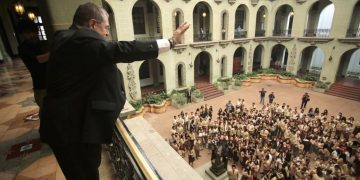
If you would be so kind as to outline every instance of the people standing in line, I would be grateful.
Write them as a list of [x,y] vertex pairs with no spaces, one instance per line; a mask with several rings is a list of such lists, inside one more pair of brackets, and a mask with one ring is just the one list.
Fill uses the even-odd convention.
[[263,87],[261,91],[259,91],[260,95],[260,104],[263,104],[264,106],[264,99],[267,91],[263,90],[265,89]]
[[38,32],[38,28],[36,24],[29,20],[24,20],[19,22],[19,29],[24,40],[18,47],[20,57],[31,74],[33,85],[34,98],[36,103],[39,107],[39,112],[41,112],[43,105],[43,100],[46,94],[46,69],[47,63],[49,56],[47,44],[43,41],[39,40]]
[[310,97],[308,93],[307,92],[302,96],[302,100],[300,109],[306,108],[307,102],[310,101]]
[[275,99],[274,91],[273,93],[272,91],[269,95],[269,103],[272,104],[274,99]]
[[131,63],[135,61],[155,59],[160,53],[168,51],[181,41],[183,34],[189,27],[189,23],[184,23],[177,28],[170,39],[164,39],[148,41],[125,41],[111,42],[104,40],[109,34],[109,16],[105,9],[93,3],[85,3],[78,7],[73,18],[73,24],[69,29],[56,32],[50,54],[47,70],[47,95],[44,100],[44,106],[39,128],[41,140],[50,146],[66,178],[80,180],[99,180],[98,168],[101,163],[101,144],[111,143],[115,123],[127,98],[122,93],[122,81],[116,63]]

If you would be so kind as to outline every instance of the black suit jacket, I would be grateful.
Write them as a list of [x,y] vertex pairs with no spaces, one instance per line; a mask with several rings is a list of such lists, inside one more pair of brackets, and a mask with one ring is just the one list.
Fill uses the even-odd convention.
[[40,135],[43,142],[64,144],[71,143],[110,143],[114,126],[114,121],[117,119],[126,99],[122,92],[121,88],[122,80],[119,76],[119,72],[115,63],[121,62],[130,63],[136,60],[155,59],[158,55],[158,49],[156,41],[107,42],[96,32],[87,28],[80,29],[71,29],[57,32],[55,35],[53,48],[50,55],[47,71],[47,96],[44,100],[44,107],[41,114]]

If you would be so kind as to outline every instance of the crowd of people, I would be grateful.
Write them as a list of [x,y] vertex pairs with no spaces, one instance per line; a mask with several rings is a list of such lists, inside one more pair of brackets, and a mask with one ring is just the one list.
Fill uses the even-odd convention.
[[211,106],[205,105],[198,108],[193,112],[183,112],[173,117],[170,142],[171,146],[183,157],[188,159],[190,165],[200,157],[200,150],[211,152],[211,161],[213,162],[216,154],[220,154],[225,162],[231,162],[241,169],[242,179],[270,179],[274,178],[281,179],[345,179],[355,177],[360,177],[360,159],[359,144],[360,136],[359,129],[353,125],[354,117],[346,117],[340,113],[336,116],[331,116],[325,108],[321,113],[319,108],[300,109],[296,107],[291,107],[284,103],[269,103],[258,107],[253,103],[247,107],[244,99],[238,99],[235,105],[230,101],[222,108],[215,111]]

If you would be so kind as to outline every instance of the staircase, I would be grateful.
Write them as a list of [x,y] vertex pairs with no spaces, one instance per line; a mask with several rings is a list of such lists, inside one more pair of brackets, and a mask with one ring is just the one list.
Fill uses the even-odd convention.
[[197,82],[196,84],[196,88],[200,90],[203,94],[204,96],[204,101],[208,100],[224,95],[224,93],[216,88],[216,87],[211,84],[207,82]]
[[360,101],[360,86],[348,85],[342,81],[338,82],[335,82],[329,89],[325,91],[325,94],[327,94],[331,95],[348,99],[358,101]]

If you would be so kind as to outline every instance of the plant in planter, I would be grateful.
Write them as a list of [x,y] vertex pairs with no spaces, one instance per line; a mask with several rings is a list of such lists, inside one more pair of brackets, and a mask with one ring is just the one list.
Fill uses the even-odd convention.
[[266,69],[262,69],[258,70],[258,73],[261,74],[277,74],[277,71],[275,69],[271,68],[264,68]]
[[323,83],[325,82],[319,81],[318,80],[315,84],[314,88],[312,89],[317,92],[323,92],[321,93],[325,92],[326,88],[327,90],[328,88],[331,83],[329,82]]
[[165,99],[164,100],[163,95],[159,94],[152,94],[148,96],[143,99],[143,104],[154,104],[161,105]]
[[234,79],[242,81],[248,79],[248,77],[244,74],[235,74],[233,77]]
[[235,79],[234,85],[238,87],[242,85],[242,81],[238,79]]
[[317,81],[318,77],[311,75],[307,74],[305,75],[304,75],[298,78],[301,80],[308,81]]
[[291,78],[295,77],[295,75],[290,72],[284,71],[279,74],[284,77]]
[[137,112],[138,111],[143,107],[143,103],[142,100],[137,100],[135,101],[130,101],[130,103],[134,108]]
[[204,96],[202,92],[198,89],[194,89],[196,90],[192,91],[192,95],[191,98],[192,96],[192,101],[196,103],[199,102],[203,101],[204,100]]
[[248,76],[246,77],[256,77],[257,76],[257,72],[254,72],[254,71],[250,73],[245,74]]
[[175,92],[174,91],[170,97],[172,101],[172,103],[175,107],[179,108],[183,106],[187,101],[187,99],[184,93]]

